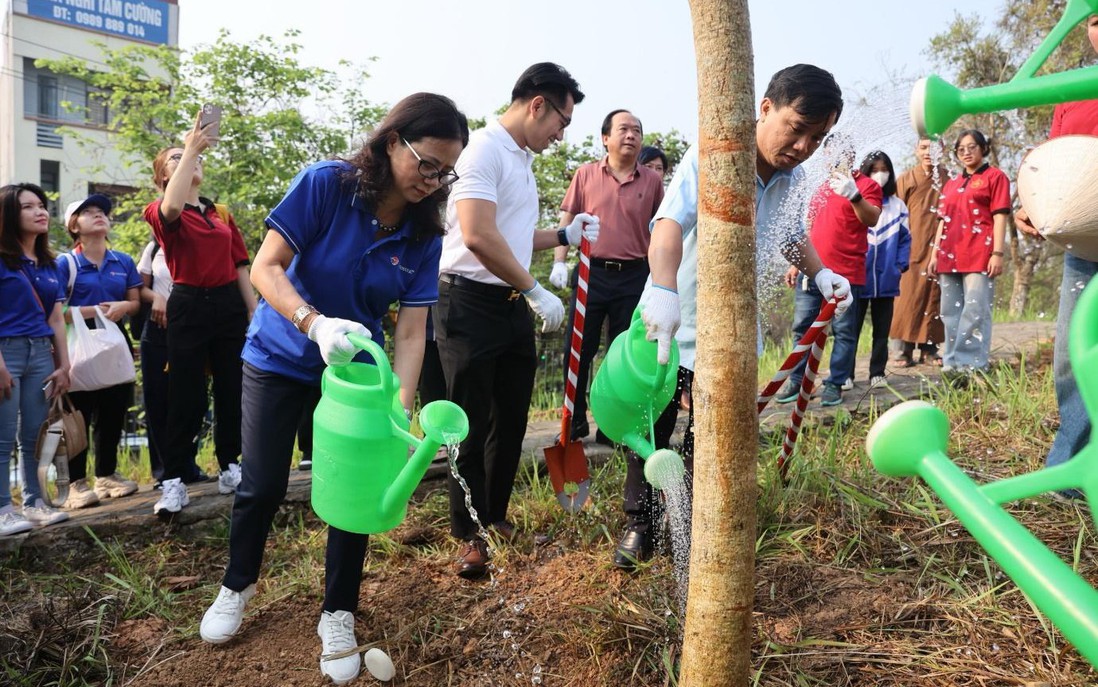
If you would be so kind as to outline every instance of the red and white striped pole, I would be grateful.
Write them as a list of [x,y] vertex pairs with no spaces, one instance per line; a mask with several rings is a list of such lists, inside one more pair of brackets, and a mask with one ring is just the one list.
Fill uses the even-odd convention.
[[792,455],[800,430],[806,408],[814,388],[820,362],[837,302],[833,299],[824,303],[816,319],[794,348],[773,379],[758,396],[756,412],[761,413],[802,358],[809,354],[808,365],[800,387],[798,396],[783,443],[782,449],[778,462],[780,473],[784,481],[788,467],[788,460]]
[[571,340],[571,347],[566,381],[564,410],[562,422],[561,444],[566,446],[571,437],[571,423],[574,410],[574,400],[576,392],[583,337],[590,265],[590,243],[584,235],[580,243],[576,301]]

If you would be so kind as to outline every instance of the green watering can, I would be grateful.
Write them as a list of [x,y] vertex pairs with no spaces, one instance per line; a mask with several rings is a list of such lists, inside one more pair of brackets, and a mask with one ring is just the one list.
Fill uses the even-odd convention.
[[[410,423],[399,400],[400,381],[392,371],[384,350],[370,339],[356,334],[348,334],[349,341],[372,356],[376,364],[356,363],[325,369],[322,378],[322,395],[314,414],[314,430],[311,504],[318,516],[329,525],[351,532],[369,534],[387,531],[399,525],[405,517],[409,499],[430,465],[440,446],[457,444],[466,437],[469,428],[467,416],[459,406],[448,401],[434,401],[420,411],[419,421],[425,435],[422,441],[409,433]],[[408,446],[415,447],[413,455],[408,459]]]
[[1008,83],[962,91],[934,74],[919,80],[914,86],[910,102],[911,118],[916,131],[922,136],[943,134],[961,115],[988,112],[1098,98],[1098,65],[1073,69],[1058,73],[1039,76],[1033,76],[1073,28],[1092,14],[1098,13],[1098,0],[1068,0],[1063,16],[1050,33]]
[[[1092,431],[1090,443],[1067,463],[977,487],[947,456],[948,420],[939,409],[923,401],[908,401],[889,410],[875,423],[867,438],[867,450],[877,470],[889,476],[921,476],[981,545],[1092,666],[1098,667],[1098,592],[1002,508],[1000,504],[1052,490],[1078,488],[1086,494],[1092,515],[1098,526],[1098,434]],[[1093,427],[1098,419],[1098,280],[1093,280],[1080,297],[1071,324],[1069,349],[1078,387]]]
[[[677,344],[673,341],[668,364],[657,364],[657,343],[646,341],[646,331],[640,307],[633,312],[630,328],[615,338],[608,350],[592,384],[589,405],[598,428],[612,441],[626,445],[645,460],[644,474],[649,483],[660,489],[682,479],[685,472],[682,459],[677,453],[668,449],[656,449],[654,445],[654,422],[670,402],[676,390],[679,355]],[[669,374],[669,370],[675,370],[677,374]]]

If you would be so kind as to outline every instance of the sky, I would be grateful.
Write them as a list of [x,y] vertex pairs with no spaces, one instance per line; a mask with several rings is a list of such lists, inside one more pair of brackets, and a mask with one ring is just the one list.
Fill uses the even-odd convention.
[[[567,137],[576,143],[598,132],[603,116],[612,109],[628,108],[640,117],[647,131],[679,130],[690,141],[696,140],[697,87],[689,6],[687,0],[558,0],[535,2],[524,0],[312,0],[306,3],[259,3],[219,0],[180,0],[180,46],[186,50],[214,40],[220,27],[228,28],[235,39],[247,41],[260,34],[280,36],[289,28],[299,29],[303,63],[336,70],[340,59],[363,63],[375,56],[363,89],[370,102],[391,104],[412,92],[428,90],[448,95],[470,117],[488,116],[507,101],[516,77],[530,64],[551,60],[568,68],[588,97],[576,110]],[[912,80],[933,70],[924,52],[932,35],[945,30],[957,11],[990,19],[996,15],[1003,0],[968,0],[962,5],[936,0],[904,3],[866,0],[750,0],[756,93],[761,95],[771,75],[782,67],[805,61],[832,71],[849,100],[900,73]]]

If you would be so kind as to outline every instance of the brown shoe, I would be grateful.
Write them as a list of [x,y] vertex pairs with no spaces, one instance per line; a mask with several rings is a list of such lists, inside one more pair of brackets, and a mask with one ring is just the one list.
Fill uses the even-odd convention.
[[490,524],[490,529],[502,540],[507,543],[513,543],[517,540],[518,532],[514,524],[504,520]]
[[460,577],[472,580],[482,578],[487,572],[489,556],[486,542],[480,539],[463,541],[459,550],[459,560],[455,567],[456,574]]

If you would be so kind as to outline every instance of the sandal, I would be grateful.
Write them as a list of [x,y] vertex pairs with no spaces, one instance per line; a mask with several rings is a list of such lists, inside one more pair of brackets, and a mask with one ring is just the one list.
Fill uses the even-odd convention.
[[926,364],[937,367],[942,367],[943,364],[941,356],[936,354],[929,355],[925,354],[920,358],[920,363]]
[[899,368],[910,368],[916,366],[917,364],[913,358],[907,356],[903,356],[895,359],[896,364],[895,366]]

